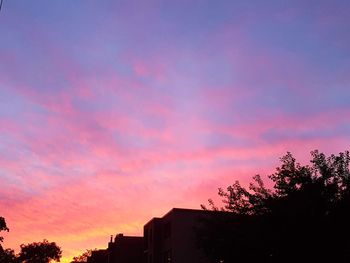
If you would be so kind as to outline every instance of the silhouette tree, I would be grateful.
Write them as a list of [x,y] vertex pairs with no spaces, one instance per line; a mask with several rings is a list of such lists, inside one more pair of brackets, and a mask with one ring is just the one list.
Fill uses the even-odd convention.
[[[16,263],[18,262],[16,256],[13,249],[3,249],[1,242],[3,242],[4,237],[0,236],[0,263]],[[4,217],[0,217],[0,231],[9,231],[9,229],[6,224],[5,218]]]
[[88,250],[86,251],[82,254],[78,256],[72,258],[74,259],[70,262],[73,263],[85,263],[89,261],[87,260],[91,257],[92,251],[93,250]]
[[20,246],[21,248],[18,259],[19,257],[20,262],[27,263],[48,263],[52,261],[52,260],[59,261],[61,257],[62,253],[61,248],[57,246],[55,242],[50,242],[46,240],[43,240],[43,242],[36,242],[29,244],[25,245],[23,244]]
[[275,173],[269,176],[273,184],[273,189],[267,189],[259,175],[253,176],[253,181],[247,190],[237,181],[225,190],[219,189],[219,194],[223,199],[224,206],[219,208],[209,199],[209,208],[202,205],[202,209],[219,210],[233,213],[236,217],[220,222],[216,219],[209,220],[197,233],[199,245],[204,249],[213,262],[219,261],[230,262],[243,260],[251,262],[255,261],[264,262],[295,262],[299,261],[318,262],[350,262],[350,224],[350,178],[349,165],[350,159],[348,151],[327,157],[316,150],[311,153],[310,165],[301,166],[289,152],[281,158],[281,166],[277,168]]
[[[1,246],[1,242],[3,242],[3,237],[0,236],[0,263],[48,263],[52,261],[50,260],[60,261],[62,253],[61,249],[53,242],[48,242],[47,240],[43,240],[43,242],[38,242],[25,245],[23,243],[21,246],[21,251],[17,256],[14,251],[15,250],[9,249],[5,249]],[[0,231],[9,231],[4,218],[0,216]]]
[[95,249],[91,250],[93,249],[86,250],[83,254],[72,258],[74,259],[69,263],[98,263],[105,262],[109,261],[108,257],[108,253],[107,250],[101,249],[103,250],[99,250],[95,248]]
[[10,249],[2,249],[4,250],[0,251],[0,263],[20,263],[14,252],[14,250]]
[[[6,231],[8,232],[9,230],[6,224],[5,218],[1,217],[0,218],[0,231]],[[0,249],[2,249],[1,242],[3,242],[3,238],[4,237],[0,236]]]

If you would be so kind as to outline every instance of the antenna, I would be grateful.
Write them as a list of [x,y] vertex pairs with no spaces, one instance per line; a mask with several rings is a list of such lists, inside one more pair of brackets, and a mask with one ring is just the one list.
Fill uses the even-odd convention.
[[0,11],[1,11],[3,3],[3,0],[1,0],[0,5]]

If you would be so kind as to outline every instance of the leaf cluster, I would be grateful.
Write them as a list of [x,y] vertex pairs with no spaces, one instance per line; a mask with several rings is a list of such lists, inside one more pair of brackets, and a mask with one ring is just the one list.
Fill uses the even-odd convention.
[[19,255],[19,259],[24,263],[49,263],[51,260],[60,261],[62,254],[61,248],[57,246],[55,242],[50,242],[47,240],[43,240],[43,242],[36,242],[25,245],[23,244],[19,247],[21,247],[21,251]]
[[[6,224],[5,218],[1,217],[0,218],[0,231],[6,231],[8,232],[9,230]],[[0,236],[0,242],[3,242],[3,238],[4,237]],[[1,248],[1,243],[0,246]]]
[[88,260],[91,256],[93,250],[86,250],[85,252],[78,256],[73,257],[73,260],[69,263],[84,263],[88,262]]
[[[300,255],[311,260],[311,262],[326,260],[330,262],[350,262],[350,243],[347,238],[350,234],[350,228],[348,222],[350,222],[350,174],[349,169],[350,157],[348,151],[327,157],[326,155],[316,150],[311,152],[310,165],[300,165],[289,151],[285,156],[280,158],[281,164],[274,173],[269,176],[273,186],[271,189],[266,188],[260,176],[256,174],[248,189],[244,187],[237,181],[224,190],[220,187],[218,193],[223,202],[223,207],[217,207],[212,200],[209,200],[209,208],[202,205],[202,208],[210,210],[230,212],[236,216],[233,220],[227,220],[219,225],[225,225],[225,230],[219,231],[215,222],[211,222],[198,236],[202,247],[211,249],[209,253],[213,260],[219,260],[224,255],[225,262],[240,259],[245,260],[271,262],[280,262],[297,261]],[[322,251],[322,255],[316,251]]]
[[[0,263],[48,263],[54,260],[59,262],[62,255],[61,247],[57,246],[55,242],[50,242],[44,238],[43,242],[36,242],[28,244],[27,245],[23,244],[20,246],[21,250],[17,256],[14,251],[15,250],[9,249],[3,249],[0,243]],[[9,231],[4,218],[0,216],[0,231]],[[0,240],[2,243],[3,239],[1,236]]]

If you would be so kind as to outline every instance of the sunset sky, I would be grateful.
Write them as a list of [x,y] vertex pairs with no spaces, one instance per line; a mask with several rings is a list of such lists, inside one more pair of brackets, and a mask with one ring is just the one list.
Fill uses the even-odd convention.
[[141,235],[144,224],[153,217],[161,216],[173,207],[197,208],[209,198],[216,196],[218,187],[225,187],[237,180],[246,185],[254,174],[271,174],[279,164],[279,158],[289,150],[303,163],[307,162],[311,150],[317,149],[328,154],[348,150],[350,137],[350,1],[277,1],[152,0],[148,1],[118,0],[4,0],[0,16],[0,215],[6,219],[10,232],[5,234],[4,246],[19,250],[19,244],[46,239],[57,242],[63,249],[63,263],[87,249],[105,248],[111,234]]

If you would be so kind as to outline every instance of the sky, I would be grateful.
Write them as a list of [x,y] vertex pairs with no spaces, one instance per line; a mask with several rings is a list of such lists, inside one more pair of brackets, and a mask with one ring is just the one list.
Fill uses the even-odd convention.
[[217,187],[226,187],[238,179],[245,186],[255,174],[268,175],[279,165],[279,158],[289,151],[304,165],[310,158],[310,151],[317,149],[327,154],[350,150],[350,1],[279,1],[146,0],[142,1],[126,0],[38,0],[34,1],[4,0],[0,16],[0,216],[4,216],[11,232],[5,234],[4,247],[14,248],[18,253],[20,244],[49,239],[62,247],[64,263],[87,249],[106,248],[111,234],[142,235],[143,225],[152,218],[161,216],[174,207],[196,208],[217,196]]

